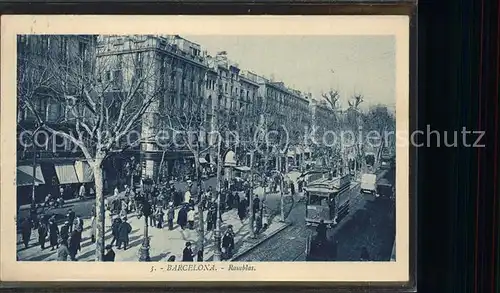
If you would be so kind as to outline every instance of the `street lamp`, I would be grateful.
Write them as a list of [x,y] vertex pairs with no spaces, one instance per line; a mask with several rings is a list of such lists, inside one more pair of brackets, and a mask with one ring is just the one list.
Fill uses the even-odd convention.
[[141,248],[140,249],[140,256],[139,261],[144,262],[150,262],[150,257],[149,252],[150,244],[148,232],[148,217],[152,215],[151,206],[149,200],[150,195],[153,185],[153,180],[148,177],[148,178],[143,179],[142,185],[143,187],[143,204],[144,226],[144,236]]
[[36,183],[36,145],[35,138],[37,133],[43,126],[43,124],[39,125],[37,124],[34,126],[38,126],[35,129],[32,134],[33,151],[33,155],[32,159],[33,159],[32,165],[33,163],[32,180],[32,195],[31,208],[34,209],[36,208],[36,198],[35,194],[36,188],[35,189]]
[[[220,179],[221,181],[220,174],[221,165],[222,164],[218,163],[217,178],[217,211],[216,209],[217,214],[216,223],[214,233],[215,250],[214,255],[214,261],[221,261],[221,224],[220,217],[221,219],[220,202],[221,188]],[[224,161],[224,167],[232,167],[236,166],[236,162],[234,158],[235,154],[234,152],[230,150],[225,154]],[[218,153],[219,157],[218,162],[220,162],[220,145],[221,143],[219,138],[218,143]]]

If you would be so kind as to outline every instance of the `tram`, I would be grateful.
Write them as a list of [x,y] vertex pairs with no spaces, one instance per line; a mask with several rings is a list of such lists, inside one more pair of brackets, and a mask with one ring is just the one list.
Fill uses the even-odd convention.
[[351,175],[349,174],[334,176],[330,173],[326,173],[321,177],[307,184],[305,188],[306,206],[306,225],[311,226],[315,226],[319,224],[322,219],[327,226],[333,226],[346,215],[349,213],[350,194],[349,190],[351,181]]

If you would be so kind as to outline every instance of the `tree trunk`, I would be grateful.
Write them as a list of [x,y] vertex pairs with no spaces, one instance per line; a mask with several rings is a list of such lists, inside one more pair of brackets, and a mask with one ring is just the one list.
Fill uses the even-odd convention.
[[281,221],[283,222],[285,221],[284,210],[284,187],[285,183],[284,181],[284,177],[280,175],[281,178],[280,179],[281,184],[280,189],[280,211]]
[[253,171],[254,151],[250,151],[250,169],[251,167],[250,173],[251,177],[250,182],[250,192],[249,205],[250,215],[249,222],[249,226],[251,233],[252,238],[255,238],[255,231],[253,227],[254,226],[253,199],[254,198],[253,193],[254,186]]
[[102,160],[96,160],[93,165],[94,178],[95,182],[96,207],[96,244],[95,261],[102,261],[104,253],[105,243],[105,209],[104,205],[103,182],[103,177]]
[[201,168],[199,160],[199,154],[196,150],[193,154],[195,158],[194,160],[195,168],[195,178],[197,186],[198,198],[199,203],[198,206],[198,222],[199,226],[198,231],[199,233],[198,238],[199,236],[198,243],[198,247],[203,250],[204,244],[204,214],[203,209],[201,205],[201,181],[200,170]]

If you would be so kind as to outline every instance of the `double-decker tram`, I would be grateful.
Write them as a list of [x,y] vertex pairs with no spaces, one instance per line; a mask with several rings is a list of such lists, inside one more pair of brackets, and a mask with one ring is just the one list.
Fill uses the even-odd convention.
[[349,192],[351,180],[351,174],[346,174],[334,177],[330,174],[324,174],[326,175],[309,183],[305,189],[306,205],[306,225],[317,225],[322,219],[326,225],[334,225],[346,215],[349,213],[350,194]]
[[311,231],[307,239],[306,248],[306,260],[311,261],[327,261],[336,259],[334,251],[336,252],[335,243],[326,236],[326,228],[334,226],[349,214],[349,206],[351,201],[351,197],[356,195],[350,192],[351,180],[351,174],[339,172],[327,172],[318,178],[318,176],[305,187],[306,207],[305,223],[310,228],[315,227],[317,231]]

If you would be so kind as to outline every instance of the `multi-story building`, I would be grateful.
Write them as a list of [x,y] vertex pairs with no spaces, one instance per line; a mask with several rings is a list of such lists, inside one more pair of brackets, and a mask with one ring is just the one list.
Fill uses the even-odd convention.
[[[156,95],[155,99],[134,130],[140,133],[140,143],[112,156],[104,164],[105,188],[125,184],[123,171],[133,156],[135,162],[141,162],[139,176],[157,178],[163,173],[180,175],[189,171],[184,169],[194,167],[194,160],[205,163],[215,162],[214,148],[207,147],[209,142],[208,133],[215,131],[237,131],[239,144],[234,143],[224,147],[223,151],[234,150],[239,164],[248,164],[248,151],[245,146],[252,140],[258,124],[262,124],[266,131],[278,131],[280,135],[272,137],[279,150],[287,141],[288,147],[283,154],[270,147],[266,152],[269,165],[284,171],[291,165],[298,165],[303,160],[309,158],[313,148],[303,145],[304,135],[313,125],[323,129],[330,129],[332,113],[326,105],[313,101],[311,94],[301,92],[288,87],[284,83],[267,79],[255,73],[243,70],[236,63],[229,60],[226,52],[220,52],[214,57],[210,56],[197,44],[176,35],[135,35],[131,36],[108,35],[104,36],[31,36],[27,39],[20,36],[18,48],[20,61],[28,60],[32,63],[70,65],[90,74],[98,75],[99,80],[110,85],[108,92],[112,95],[126,91],[136,78],[153,73],[137,92],[141,95]],[[67,105],[50,93],[39,93],[35,107],[47,122],[62,125],[74,123],[74,118],[66,109]],[[64,176],[58,183],[74,181],[89,171],[82,171],[82,154],[73,151],[69,162],[55,163],[49,181]],[[175,129],[200,130],[201,135],[206,134],[204,151],[195,157],[187,146],[175,144]],[[30,120],[33,126],[33,117],[25,107],[19,107],[19,127],[25,127]],[[43,158],[46,154],[37,150],[37,160],[44,161],[67,156],[56,142],[56,152],[47,159]],[[170,141],[160,145],[155,134],[161,131],[167,131]],[[19,149],[21,164],[32,157],[29,149]],[[64,95],[69,96],[78,94],[67,88]],[[168,114],[177,114],[177,119],[165,119]],[[20,62],[19,75],[27,64]],[[46,167],[42,164],[40,172],[46,173]],[[257,153],[256,162],[260,163],[262,159]],[[71,144],[64,144],[64,148],[71,148]],[[71,169],[70,164],[76,171],[62,171]],[[109,168],[115,172],[106,172]],[[37,65],[33,68],[43,68]]]
[[[156,76],[151,77],[155,81],[148,84],[153,88],[147,89],[151,93],[158,93],[159,97],[152,103],[139,126],[142,134],[140,148],[134,151],[142,163],[142,176],[158,178],[160,169],[167,170],[169,174],[177,174],[190,173],[195,161],[201,158],[194,158],[193,154],[186,145],[177,140],[179,137],[175,131],[209,128],[213,113],[205,110],[210,106],[212,101],[206,96],[206,92],[214,91],[214,73],[209,70],[200,45],[189,41],[179,36],[149,35],[139,36],[101,36],[98,45],[98,60],[112,58],[128,64],[132,64],[133,70],[144,72],[153,70]],[[118,67],[110,78],[118,79],[122,82],[127,81],[123,73],[126,68]],[[161,131],[166,132],[169,139],[166,144],[159,145],[156,134]],[[126,62],[127,58],[135,62]],[[207,154],[199,154],[203,157]]]
[[97,37],[88,35],[19,35],[17,41],[17,96],[18,100],[17,127],[18,138],[17,145],[17,168],[18,204],[25,204],[31,201],[32,186],[36,184],[35,195],[37,201],[41,201],[49,193],[58,195],[60,186],[65,186],[64,196],[72,196],[79,184],[93,181],[92,175],[82,153],[72,143],[39,128],[39,122],[45,123],[55,129],[74,129],[75,125],[74,112],[69,110],[74,107],[71,97],[77,95],[80,89],[78,85],[83,80],[91,73],[93,66],[95,41]]

